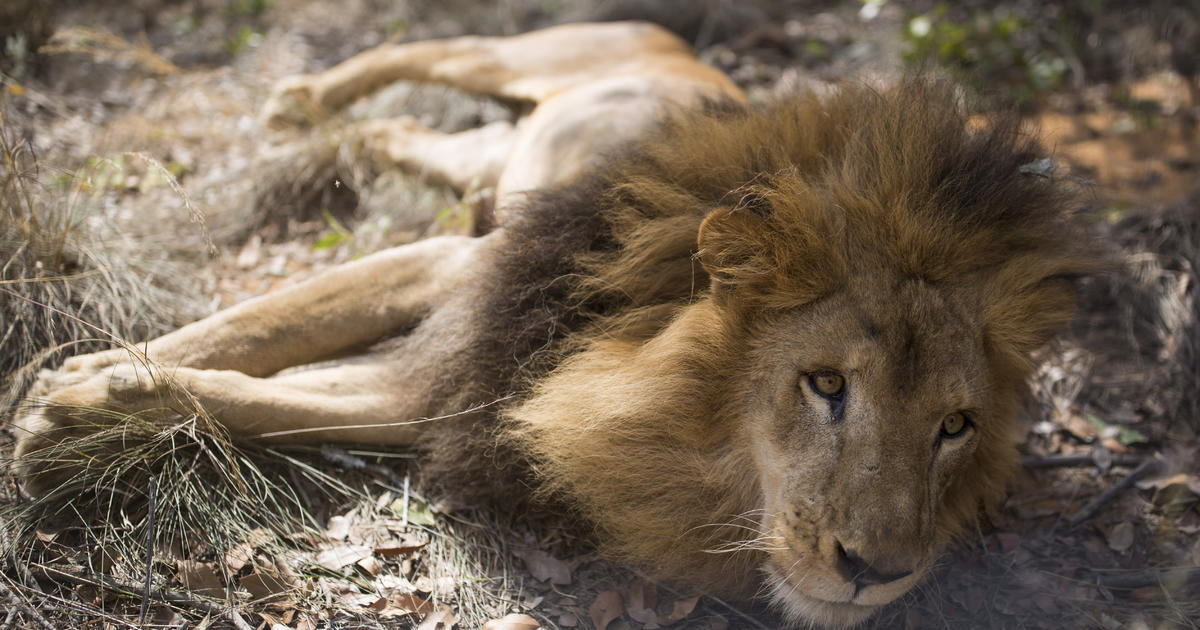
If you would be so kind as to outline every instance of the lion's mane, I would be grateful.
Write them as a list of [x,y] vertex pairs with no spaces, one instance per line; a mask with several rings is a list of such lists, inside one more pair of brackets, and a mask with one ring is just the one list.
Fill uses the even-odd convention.
[[999,388],[989,398],[1010,424],[987,427],[969,477],[948,489],[938,524],[943,539],[971,524],[981,503],[1000,498],[1016,464],[1015,435],[1021,384],[1031,368],[1030,354],[1071,317],[1075,303],[1069,279],[1093,268],[1070,219],[1075,207],[1059,182],[1032,166],[1046,154],[1012,119],[972,125],[950,87],[918,79],[887,91],[852,85],[829,97],[803,96],[758,111],[720,106],[669,116],[654,136],[614,157],[596,174],[563,189],[536,194],[504,229],[494,252],[495,268],[479,295],[491,341],[461,361],[468,378],[445,393],[458,406],[508,397],[499,422],[469,424],[470,438],[450,431],[431,444],[435,469],[464,471],[463,461],[444,450],[473,438],[483,445],[485,466],[511,461],[519,478],[591,522],[606,549],[662,577],[683,579],[697,586],[747,594],[759,559],[746,547],[762,497],[747,447],[739,433],[738,388],[755,379],[740,366],[760,315],[817,302],[860,274],[913,277],[976,296],[984,322],[987,359]]

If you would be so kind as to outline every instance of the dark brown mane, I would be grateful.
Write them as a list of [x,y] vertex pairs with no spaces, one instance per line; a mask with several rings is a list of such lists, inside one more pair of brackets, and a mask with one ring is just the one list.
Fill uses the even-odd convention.
[[[498,451],[493,432],[473,423],[443,434],[431,449],[433,470],[453,471],[460,490],[463,476],[495,479],[494,465],[509,465],[521,484],[533,484],[594,522],[615,553],[633,559],[659,558],[658,575],[710,575],[717,587],[725,575],[745,575],[755,562],[745,554],[715,556],[705,551],[746,536],[730,520],[756,508],[758,492],[743,445],[734,438],[737,419],[728,389],[754,313],[798,307],[866,277],[916,278],[965,293],[988,321],[986,343],[997,378],[1013,392],[994,401],[1006,418],[1016,412],[1029,354],[1071,316],[1074,294],[1060,277],[1091,269],[1090,258],[1071,248],[1070,203],[1056,182],[1021,168],[1045,154],[1012,120],[973,130],[950,87],[921,81],[884,92],[853,85],[826,99],[810,96],[775,104],[764,111],[709,111],[672,116],[656,136],[614,160],[608,169],[564,189],[537,194],[504,230],[486,300],[494,345],[462,359],[478,381],[447,398],[476,403],[510,395]],[[999,498],[1013,463],[1011,425],[989,427],[990,443],[979,451],[977,476],[952,490],[941,525],[947,537],[972,520],[979,501]],[[469,438],[490,455],[464,468],[461,446]]]

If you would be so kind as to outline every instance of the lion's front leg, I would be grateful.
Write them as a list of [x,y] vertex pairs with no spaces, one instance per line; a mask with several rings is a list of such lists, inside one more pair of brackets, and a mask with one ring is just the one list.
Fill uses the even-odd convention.
[[[287,372],[270,378],[281,370],[358,352],[378,341],[410,332],[469,284],[480,262],[479,251],[488,238],[441,237],[390,250],[334,269],[300,285],[245,302],[145,344],[72,358],[61,369],[44,371],[19,407],[14,424],[19,472],[37,492],[39,470],[47,467],[46,461],[30,455],[104,429],[135,413],[152,420],[168,419],[200,410],[213,416],[233,434],[250,437],[266,433],[357,424],[376,425],[422,411],[425,402],[417,393],[432,389],[411,371],[416,366],[438,364],[410,355],[404,364],[373,362]],[[411,439],[403,430],[364,434],[306,431],[298,439],[333,439],[406,442]]]
[[[170,369],[144,363],[122,362],[94,375],[27,400],[13,425],[17,438],[15,470],[28,492],[36,495],[48,493],[88,462],[89,457],[72,457],[91,436],[134,418],[140,423],[171,425],[197,415],[209,419],[234,439],[284,443],[310,443],[335,441],[412,446],[428,425],[427,418],[437,406],[431,396],[448,362],[447,355],[463,351],[470,338],[460,337],[460,344],[430,345],[423,340],[405,345],[412,350],[394,358],[373,355],[360,362],[291,371],[265,379],[234,371],[182,367]],[[39,384],[39,391],[45,392],[45,382],[54,382],[54,373],[48,373]]]

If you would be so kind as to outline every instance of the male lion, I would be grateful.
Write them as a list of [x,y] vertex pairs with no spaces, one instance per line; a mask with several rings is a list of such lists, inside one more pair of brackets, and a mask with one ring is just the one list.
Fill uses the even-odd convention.
[[[358,129],[373,149],[402,166],[421,167],[459,185],[477,178],[497,188],[496,228],[482,237],[436,237],[348,263],[304,284],[240,304],[145,345],[159,372],[120,349],[78,357],[41,376],[17,425],[19,457],[85,431],[80,407],[160,414],[164,377],[192,394],[238,437],[278,441],[361,441],[420,447],[432,469],[482,489],[516,479],[592,521],[603,549],[661,579],[731,598],[765,593],[796,624],[853,625],[917,585],[947,542],[972,524],[981,504],[999,499],[1016,463],[1016,416],[1031,354],[1073,315],[1072,278],[1091,268],[1070,215],[1074,207],[1055,182],[1021,168],[1043,154],[1014,124],[969,125],[950,88],[923,79],[880,92],[854,84],[826,97],[806,95],[755,110],[726,77],[696,61],[683,41],[650,24],[568,25],[510,38],[462,38],[379,47],[320,74],[286,81],[266,107],[270,121],[281,124],[327,113],[394,79],[431,81],[530,105],[528,116],[445,136],[403,120],[370,123]],[[45,491],[57,477],[27,463],[20,470],[30,491]],[[354,354],[359,358],[295,371],[285,369]]]

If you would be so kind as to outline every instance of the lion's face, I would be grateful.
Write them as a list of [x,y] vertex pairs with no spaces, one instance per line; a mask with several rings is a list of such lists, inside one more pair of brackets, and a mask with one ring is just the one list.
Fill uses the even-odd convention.
[[988,435],[991,381],[985,359],[983,325],[971,316],[980,310],[920,281],[871,279],[806,306],[771,317],[756,330],[743,391],[747,416],[744,426],[763,492],[761,524],[767,559],[764,567],[775,602],[797,620],[854,624],[908,591],[920,580],[962,519],[962,501],[971,499],[971,484],[956,484],[975,475],[975,457]]

